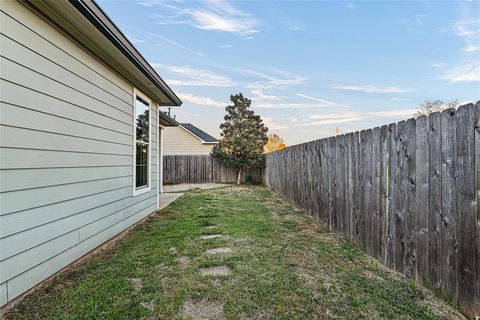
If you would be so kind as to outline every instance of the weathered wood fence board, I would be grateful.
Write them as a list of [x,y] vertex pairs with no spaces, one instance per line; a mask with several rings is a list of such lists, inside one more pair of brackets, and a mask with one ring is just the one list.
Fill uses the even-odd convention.
[[[210,182],[223,183],[235,183],[237,178],[237,173],[235,169],[216,160],[210,155],[168,155],[163,157],[163,183],[166,184],[191,183],[206,183]],[[250,175],[256,183],[263,183],[263,179],[264,169],[249,169],[243,174],[243,179]]]
[[267,155],[265,181],[268,186],[296,206],[308,212],[331,229],[347,238],[384,264],[415,279],[417,283],[430,287],[439,295],[458,304],[461,311],[471,319],[480,311],[480,101],[475,105],[471,104],[422,117],[380,127],[314,141],[290,147]]

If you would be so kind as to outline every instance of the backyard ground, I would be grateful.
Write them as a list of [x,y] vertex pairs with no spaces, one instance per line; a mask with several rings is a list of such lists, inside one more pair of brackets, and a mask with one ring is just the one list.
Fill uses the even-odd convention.
[[28,297],[5,315],[6,319],[273,319],[447,319],[463,318],[454,309],[399,274],[386,269],[354,247],[321,227],[305,214],[295,209],[263,187],[230,187],[208,190],[192,190],[162,211],[135,228],[131,234],[114,247],[100,253],[78,266],[58,276]]

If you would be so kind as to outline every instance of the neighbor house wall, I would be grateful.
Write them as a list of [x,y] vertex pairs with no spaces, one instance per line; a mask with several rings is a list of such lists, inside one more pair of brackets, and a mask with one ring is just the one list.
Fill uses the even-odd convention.
[[152,106],[152,125],[151,192],[132,197],[133,149],[133,87],[81,47],[34,12],[16,1],[1,1],[1,34],[0,89],[1,93],[0,140],[0,306],[12,300],[30,288],[156,210],[157,200],[157,106]]
[[168,127],[164,129],[164,155],[206,155],[210,154],[212,147],[213,149],[214,144],[202,144],[201,140],[185,130],[185,129],[179,126],[177,127]]

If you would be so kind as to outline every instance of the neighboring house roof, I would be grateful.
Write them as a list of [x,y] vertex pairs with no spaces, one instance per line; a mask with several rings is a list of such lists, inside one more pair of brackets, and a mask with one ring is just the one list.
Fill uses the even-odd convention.
[[202,143],[210,143],[215,144],[213,143],[218,143],[218,140],[212,136],[197,127],[190,123],[180,123],[180,126],[187,130],[189,132],[197,137],[202,140]]
[[103,11],[95,1],[91,0],[35,1],[31,0],[30,3],[36,7],[91,51],[124,77],[145,94],[162,106],[180,106],[182,102],[169,87],[112,21]]

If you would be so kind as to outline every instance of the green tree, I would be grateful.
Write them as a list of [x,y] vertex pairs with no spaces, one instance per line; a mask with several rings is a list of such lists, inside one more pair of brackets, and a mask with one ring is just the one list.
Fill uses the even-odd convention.
[[251,103],[250,99],[243,97],[242,93],[231,95],[230,99],[233,104],[226,107],[226,114],[224,118],[225,122],[220,125],[220,129],[222,129],[221,138],[219,142],[212,150],[213,157],[220,160],[229,165],[233,166],[237,171],[237,184],[240,184],[243,171],[247,168],[252,167],[263,167],[265,164],[265,159],[263,153],[263,148],[268,140],[267,133],[268,129],[263,123],[259,115],[255,115],[250,109]]

